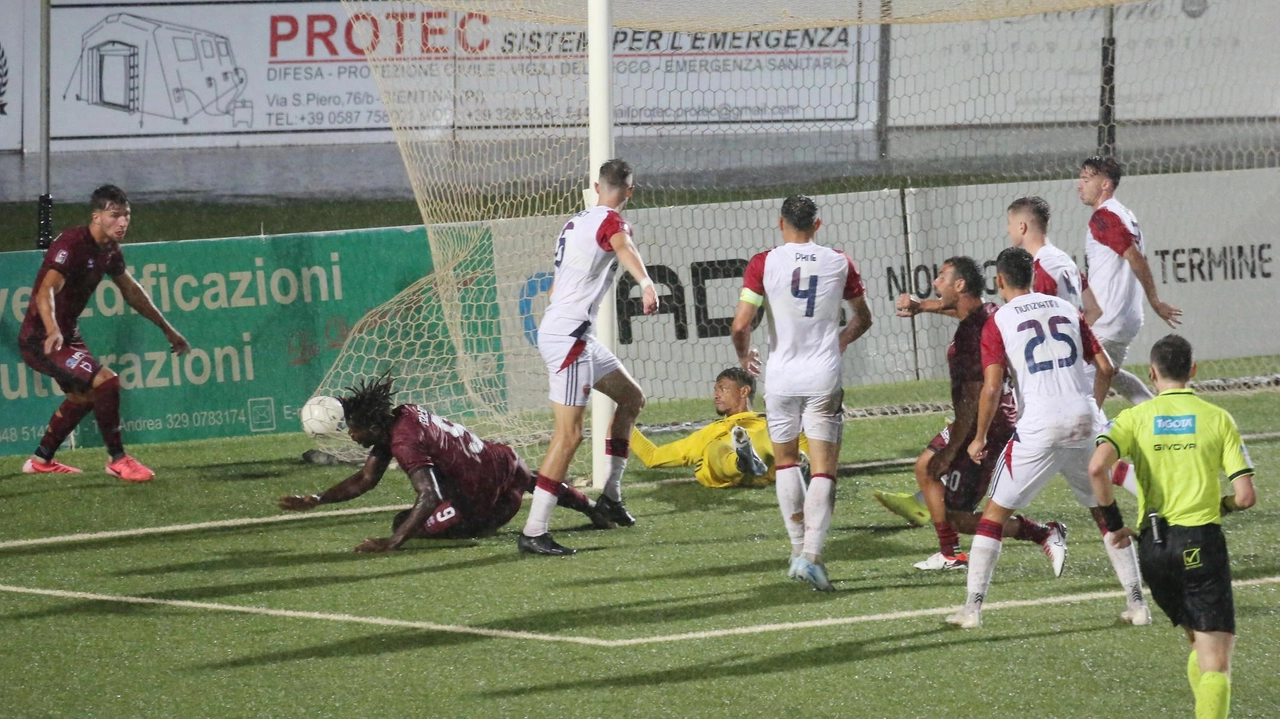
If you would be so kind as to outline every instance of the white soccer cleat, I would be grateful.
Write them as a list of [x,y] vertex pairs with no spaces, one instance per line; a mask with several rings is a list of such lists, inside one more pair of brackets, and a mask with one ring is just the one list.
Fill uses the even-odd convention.
[[745,429],[740,426],[734,426],[731,432],[733,444],[737,458],[737,466],[740,472],[747,476],[762,477],[768,474],[768,466],[757,454]]
[[946,617],[947,623],[962,629],[973,629],[980,628],[982,624],[982,619],[981,614],[982,610],[980,604],[966,604],[959,611]]
[[1054,577],[1061,577],[1064,569],[1067,554],[1066,537],[1067,529],[1064,524],[1057,522],[1050,522],[1046,525],[1050,529],[1050,533],[1045,540],[1039,543],[1042,551],[1051,560]]
[[1152,624],[1152,616],[1148,604],[1144,601],[1129,602],[1127,609],[1120,615],[1122,620],[1134,626],[1146,626]]
[[966,570],[968,565],[967,555],[961,553],[955,556],[949,557],[945,555],[941,552],[937,552],[926,559],[912,564],[916,569],[926,571]]

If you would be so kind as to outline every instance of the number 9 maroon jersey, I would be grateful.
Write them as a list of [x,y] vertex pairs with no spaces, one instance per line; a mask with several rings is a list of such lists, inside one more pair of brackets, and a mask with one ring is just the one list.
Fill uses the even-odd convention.
[[448,500],[458,507],[468,525],[498,526],[509,520],[514,511],[504,518],[493,516],[495,511],[508,512],[506,497],[512,490],[522,493],[527,488],[522,485],[523,473],[516,471],[521,464],[513,451],[504,444],[486,442],[463,427],[416,405],[406,404],[395,408],[396,418],[391,431],[391,452],[406,474],[427,467],[434,468],[443,500]]

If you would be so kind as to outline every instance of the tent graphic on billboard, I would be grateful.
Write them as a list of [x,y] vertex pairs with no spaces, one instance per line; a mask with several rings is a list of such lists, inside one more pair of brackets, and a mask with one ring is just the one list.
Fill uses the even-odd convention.
[[236,65],[230,42],[227,37],[203,30],[130,14],[117,13],[107,16],[82,35],[80,55],[67,88],[78,81],[76,99],[91,105],[138,115],[140,127],[145,116],[169,118],[187,124],[191,118],[203,113],[213,116],[229,116],[233,127],[240,125],[252,126],[252,102],[240,99],[247,86],[247,72]]

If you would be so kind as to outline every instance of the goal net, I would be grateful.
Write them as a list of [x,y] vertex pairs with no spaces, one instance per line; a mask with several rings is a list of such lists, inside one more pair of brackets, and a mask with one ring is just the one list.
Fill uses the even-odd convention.
[[[1268,31],[1280,25],[1280,5],[1266,0],[1159,0],[1114,4],[1089,0],[689,3],[619,0],[613,3],[613,109],[615,152],[635,167],[636,195],[625,213],[663,301],[660,315],[642,317],[638,289],[623,275],[609,300],[618,308],[617,352],[650,398],[641,422],[707,419],[714,376],[737,362],[728,335],[743,269],[750,256],[776,244],[780,199],[799,191],[816,197],[824,223],[817,241],[845,250],[861,268],[875,324],[844,356],[848,406],[946,408],[946,352],[954,322],[942,317],[895,318],[892,304],[899,293],[932,294],[930,281],[944,258],[963,253],[988,262],[1007,244],[1005,208],[1017,196],[1040,194],[1053,206],[1050,237],[1084,265],[1084,232],[1090,213],[1074,190],[1081,160],[1107,145],[1126,167],[1117,196],[1138,214],[1160,297],[1181,307],[1205,378],[1263,378],[1220,386],[1255,389],[1280,372],[1276,319],[1263,309],[1275,295],[1275,245],[1254,230],[1280,224],[1280,174],[1276,171],[1280,85],[1280,48]],[[417,402],[518,447],[533,466],[551,427],[545,370],[536,349],[536,329],[551,281],[553,243],[568,215],[581,209],[587,175],[586,3],[548,0],[414,3],[401,0],[343,0],[351,16],[349,43],[365,51],[395,132],[427,230],[433,272],[359,322],[316,394],[336,394],[360,380],[391,372],[401,402]],[[1151,311],[1128,357],[1135,364],[1167,329]],[[1114,130],[1099,132],[1102,99],[1108,97]],[[1103,73],[1104,44],[1110,47],[1114,76]]]

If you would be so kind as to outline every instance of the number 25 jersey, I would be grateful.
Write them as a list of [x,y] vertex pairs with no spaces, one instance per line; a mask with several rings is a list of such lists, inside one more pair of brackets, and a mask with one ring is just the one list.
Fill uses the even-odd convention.
[[769,353],[765,369],[765,384],[769,394],[787,396],[812,396],[828,394],[842,389],[839,338],[839,318],[842,301],[864,296],[865,289],[856,265],[843,252],[809,242],[785,244],[754,256],[745,270],[742,299],[759,305],[762,298],[768,299]]
[[982,361],[984,369],[992,365],[1006,366],[1015,377],[1018,396],[1019,416],[1016,426],[1017,440],[1030,447],[1070,447],[1090,444],[1098,428],[1100,414],[1093,398],[1093,373],[1086,368],[1102,347],[1075,307],[1058,297],[1033,292],[1013,298],[998,310],[984,328],[982,339]]

